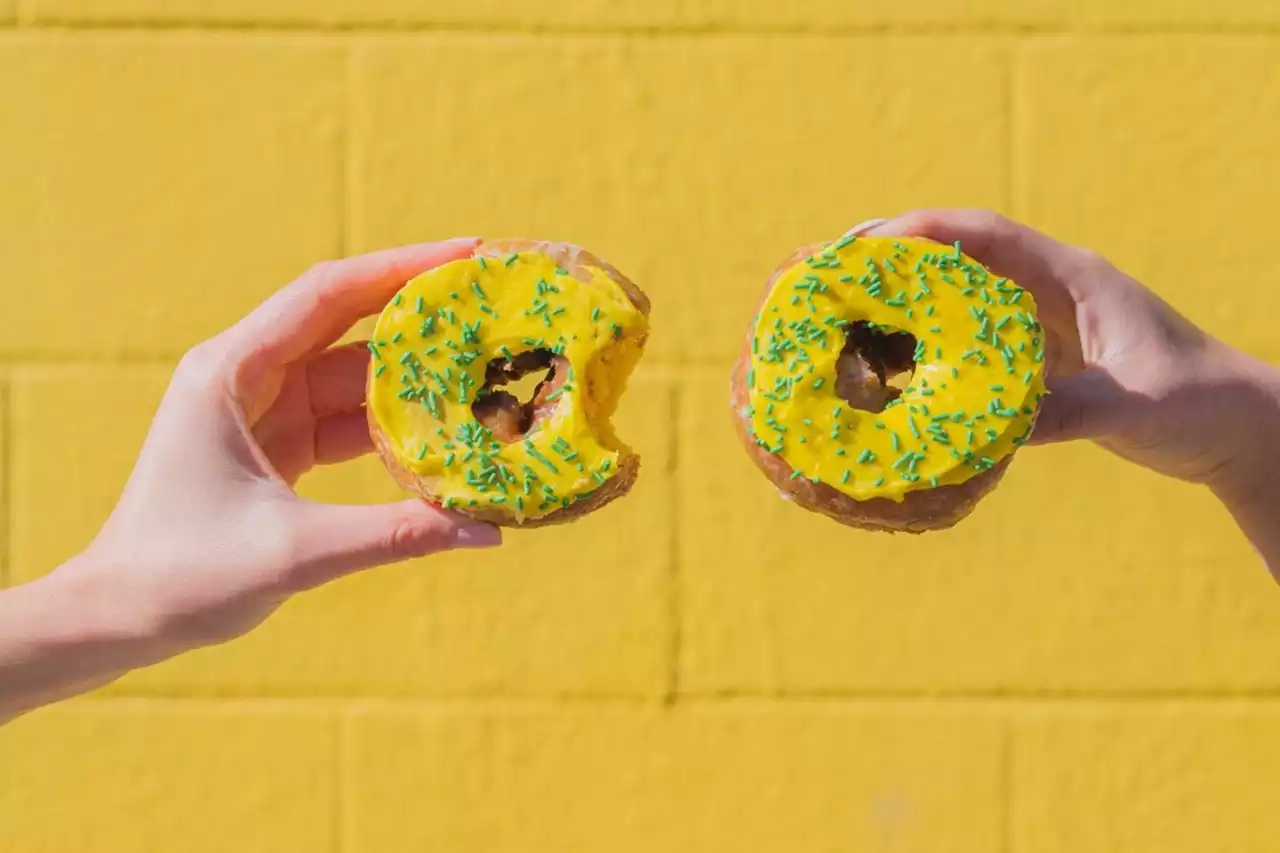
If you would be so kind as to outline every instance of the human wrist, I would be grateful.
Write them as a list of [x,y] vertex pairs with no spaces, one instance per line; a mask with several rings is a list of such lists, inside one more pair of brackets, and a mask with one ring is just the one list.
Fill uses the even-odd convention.
[[1232,428],[1222,433],[1233,443],[1235,451],[1214,480],[1208,484],[1221,499],[1235,501],[1280,494],[1280,368],[1235,351],[1227,355],[1229,366],[1229,381],[1238,404],[1226,413]]
[[1280,368],[1240,355],[1236,375],[1242,401],[1236,420],[1241,430],[1237,443],[1241,450],[1209,487],[1232,516],[1276,580],[1280,582],[1280,451]]
[[163,640],[144,616],[144,610],[127,605],[128,598],[112,580],[112,574],[98,556],[86,552],[38,580],[0,592],[0,721],[41,705],[110,683],[133,669],[154,663],[168,656]]

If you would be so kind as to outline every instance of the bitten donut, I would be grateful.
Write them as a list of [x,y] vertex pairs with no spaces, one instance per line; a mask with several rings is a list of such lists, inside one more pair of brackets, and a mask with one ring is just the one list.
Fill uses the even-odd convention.
[[950,527],[968,515],[980,499],[996,486],[1015,450],[1030,436],[1044,391],[1045,342],[1032,295],[1012,281],[994,275],[955,246],[947,247],[924,239],[846,236],[837,242],[801,249],[775,271],[746,337],[730,383],[734,420],[752,458],[787,498],[847,525],[872,530],[919,532]]
[[[372,354],[367,393],[370,429],[380,456],[399,485],[429,501],[476,519],[506,526],[536,526],[568,521],[586,514],[627,493],[637,476],[640,458],[614,434],[610,419],[647,339],[649,303],[642,291],[614,268],[574,245],[526,240],[503,240],[480,245],[471,256],[428,271],[407,283],[380,315],[369,346]],[[535,370],[547,372],[528,401],[523,402],[508,390],[512,383]]]

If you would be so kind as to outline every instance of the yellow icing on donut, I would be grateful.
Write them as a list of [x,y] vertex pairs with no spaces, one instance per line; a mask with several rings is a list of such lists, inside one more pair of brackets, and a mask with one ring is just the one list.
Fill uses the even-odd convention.
[[[829,485],[854,499],[887,498],[900,501],[908,491],[962,483],[1011,454],[1030,435],[1044,390],[1044,337],[1030,292],[994,275],[959,250],[921,239],[843,238],[779,274],[755,321],[748,381],[750,426],[758,444],[781,457],[798,475]],[[873,323],[883,331],[904,332],[916,337],[916,366],[905,391],[880,414],[854,409],[836,394],[836,364],[845,342],[843,323]]]
[[[619,453],[628,452],[608,424],[639,352],[648,323],[617,283],[601,270],[590,268],[586,282],[557,267],[552,257],[534,251],[500,256],[481,254],[430,270],[407,283],[379,316],[370,346],[373,354],[368,404],[399,463],[420,478],[433,478],[432,489],[446,507],[500,507],[518,519],[542,517],[586,498],[618,472]],[[476,419],[472,410],[490,362],[537,349],[548,349],[568,360],[571,370],[552,411],[516,443],[499,443]]]

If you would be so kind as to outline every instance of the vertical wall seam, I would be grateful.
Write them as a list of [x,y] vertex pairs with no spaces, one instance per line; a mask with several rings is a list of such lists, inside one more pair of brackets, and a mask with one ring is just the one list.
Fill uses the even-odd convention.
[[1013,767],[1015,743],[1013,718],[1007,715],[1003,719],[1001,746],[999,761],[1000,833],[998,849],[1003,853],[1013,853],[1014,790],[1013,779]]
[[1019,196],[1022,183],[1020,148],[1020,129],[1021,113],[1019,107],[1019,89],[1024,43],[1020,37],[1014,37],[1011,47],[1006,53],[1004,107],[1006,119],[1005,140],[1006,147],[1005,192],[1005,202],[1009,214],[1012,218],[1021,219],[1024,213],[1022,200]]
[[8,586],[11,575],[10,567],[13,551],[13,527],[12,484],[14,455],[12,451],[14,439],[13,433],[14,421],[13,414],[12,371],[0,369],[0,471],[3,475],[0,479],[0,589]]
[[683,528],[681,521],[682,498],[679,478],[680,446],[681,385],[677,377],[669,390],[670,415],[668,423],[668,441],[667,486],[670,491],[670,525],[668,531],[668,563],[666,577],[668,610],[668,641],[666,651],[667,679],[664,700],[667,705],[676,704],[680,693],[683,637],[683,614],[681,590],[681,535]]
[[339,124],[338,132],[340,149],[338,190],[339,196],[339,242],[340,254],[345,257],[354,254],[354,225],[353,203],[356,196],[354,189],[355,171],[354,165],[355,152],[354,107],[355,93],[355,40],[342,39],[342,67]]
[[343,853],[345,846],[343,835],[345,823],[346,781],[343,774],[347,763],[345,754],[347,737],[346,713],[340,704],[332,710],[334,733],[334,745],[332,759],[333,786],[330,805],[330,831],[332,835],[331,847],[332,853]]

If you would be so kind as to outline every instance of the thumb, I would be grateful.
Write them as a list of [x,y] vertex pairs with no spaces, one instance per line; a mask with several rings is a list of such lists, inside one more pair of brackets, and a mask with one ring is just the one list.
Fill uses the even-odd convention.
[[336,505],[304,502],[301,551],[298,570],[305,576],[298,579],[304,589],[356,571],[457,548],[484,548],[501,544],[501,531],[493,525],[469,521],[458,515],[415,499],[395,503],[366,505]]
[[1120,427],[1129,404],[1128,393],[1107,374],[1096,369],[1088,369],[1079,373],[1049,381],[1046,395],[1042,401],[1040,413],[1028,444],[1044,444],[1083,439],[1096,439],[1115,433]]

